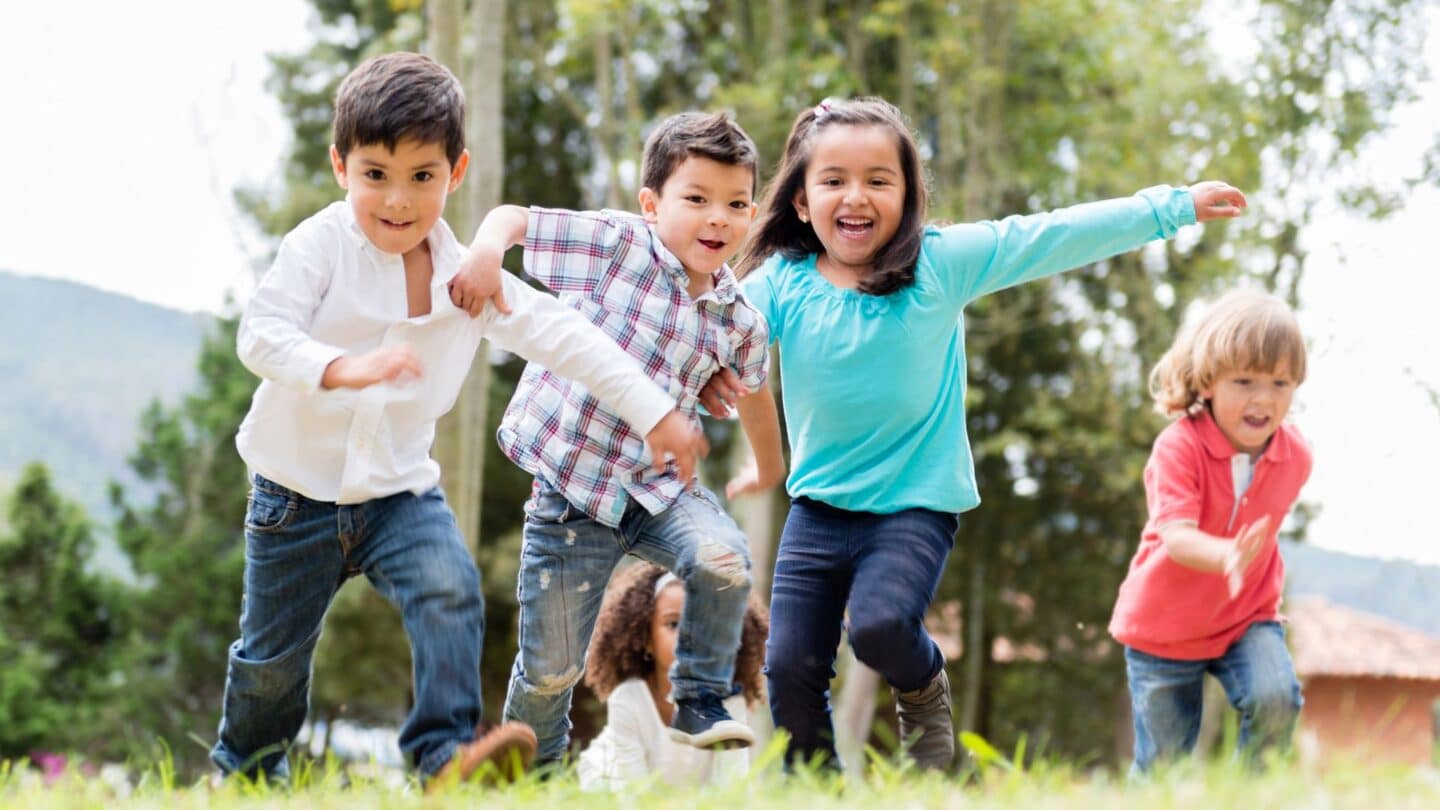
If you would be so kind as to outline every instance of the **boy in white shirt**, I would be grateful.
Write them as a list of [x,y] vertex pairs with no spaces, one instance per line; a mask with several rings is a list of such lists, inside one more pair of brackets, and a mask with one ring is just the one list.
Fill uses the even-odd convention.
[[263,378],[235,441],[254,478],[245,522],[246,564],[240,638],[231,645],[222,719],[211,759],[224,771],[283,779],[289,774],[285,751],[305,720],[312,658],[326,609],[345,579],[360,573],[401,610],[414,661],[414,706],[400,734],[400,748],[431,786],[466,777],[483,762],[518,753],[522,763],[534,755],[535,734],[523,724],[507,724],[478,739],[483,606],[477,572],[440,488],[440,468],[429,456],[437,419],[453,406],[481,338],[582,383],[644,435],[657,469],[670,457],[690,472],[704,441],[634,360],[574,310],[512,278],[505,280],[503,312],[490,305],[474,320],[452,305],[446,286],[464,258],[460,245],[441,218],[447,194],[459,186],[466,169],[463,90],[449,71],[422,55],[399,53],[369,59],[347,76],[337,93],[332,168],[348,199],[328,206],[289,233],[241,318],[237,353],[248,368]]

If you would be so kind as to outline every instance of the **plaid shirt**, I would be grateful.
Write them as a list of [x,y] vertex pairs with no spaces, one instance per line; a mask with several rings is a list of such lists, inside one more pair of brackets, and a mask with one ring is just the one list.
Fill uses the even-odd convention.
[[[764,383],[768,370],[768,334],[762,315],[745,300],[728,265],[715,274],[715,289],[692,302],[683,266],[639,216],[617,211],[583,212],[531,208],[524,246],[524,270],[586,316],[639,362],[646,373],[675,398],[681,414],[697,421],[698,394],[714,373],[727,366],[753,391]],[[556,489],[588,515],[607,526],[618,527],[629,495],[654,515],[669,507],[685,490],[673,463],[655,474],[642,436],[593,397],[583,385],[557,376],[532,362],[526,367],[498,430],[499,443],[510,460]]]

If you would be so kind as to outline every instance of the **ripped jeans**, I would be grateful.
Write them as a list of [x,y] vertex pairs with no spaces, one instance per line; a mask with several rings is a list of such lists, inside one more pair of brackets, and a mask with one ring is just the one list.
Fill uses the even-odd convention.
[[538,738],[537,761],[556,761],[566,753],[571,727],[569,716],[573,688],[583,677],[586,652],[608,581],[623,555],[630,554],[670,570],[684,583],[686,595],[671,673],[672,700],[688,699],[708,690],[722,698],[731,694],[735,662],[751,581],[747,538],[709,491],[699,487],[686,493],[661,514],[651,515],[632,498],[616,530],[594,520],[538,480],[526,510],[518,585],[520,639],[504,710],[505,719],[530,724]]

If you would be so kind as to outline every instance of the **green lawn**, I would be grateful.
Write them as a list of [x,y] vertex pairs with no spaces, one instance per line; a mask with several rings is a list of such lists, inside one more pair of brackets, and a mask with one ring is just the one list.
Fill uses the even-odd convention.
[[835,779],[804,772],[784,777],[768,749],[748,781],[724,787],[679,788],[656,784],[642,785],[620,794],[582,794],[571,776],[542,781],[531,776],[500,788],[460,784],[439,797],[424,797],[412,780],[397,782],[395,775],[375,777],[333,765],[301,768],[289,790],[230,781],[213,788],[208,782],[177,784],[162,765],[143,773],[134,787],[118,790],[99,779],[70,774],[47,787],[36,772],[0,763],[0,808],[219,808],[247,807],[366,808],[413,807],[500,810],[504,808],[694,808],[720,810],[800,810],[831,807],[870,810],[907,810],[925,808],[1100,808],[1122,810],[1265,808],[1440,808],[1440,774],[1434,769],[1336,767],[1324,768],[1279,764],[1259,775],[1228,764],[1182,767],[1142,784],[1128,784],[1114,776],[1078,772],[1057,764],[1020,772],[1002,762],[969,779],[921,775],[882,760],[873,762],[866,778]]

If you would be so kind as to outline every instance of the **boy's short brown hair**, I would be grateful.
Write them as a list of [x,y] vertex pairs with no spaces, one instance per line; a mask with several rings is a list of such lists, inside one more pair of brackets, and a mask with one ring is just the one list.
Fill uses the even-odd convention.
[[465,148],[465,101],[462,85],[449,70],[426,56],[401,51],[373,57],[360,64],[342,81],[336,95],[333,139],[342,161],[353,148],[379,143],[393,151],[399,141],[408,139],[442,145],[453,168]]
[[[726,165],[736,165],[748,169],[754,178],[759,154],[754,143],[739,124],[723,113],[683,112],[669,117],[662,121],[648,137],[644,148],[641,173],[642,185],[659,194],[664,184],[684,160],[692,156],[704,157]],[[752,196],[755,184],[752,179]]]

